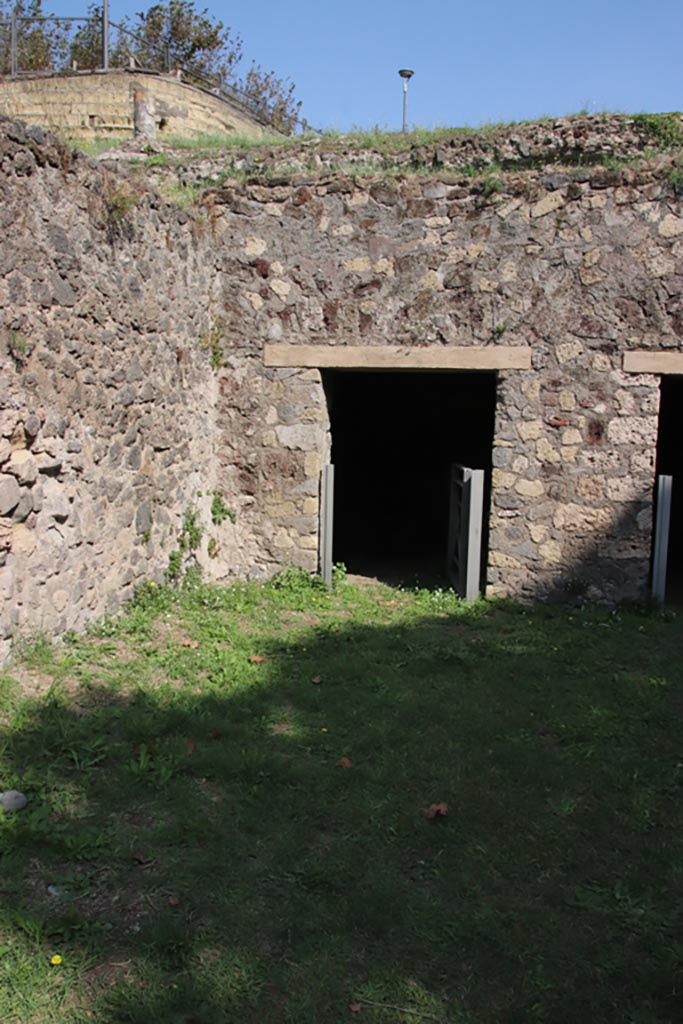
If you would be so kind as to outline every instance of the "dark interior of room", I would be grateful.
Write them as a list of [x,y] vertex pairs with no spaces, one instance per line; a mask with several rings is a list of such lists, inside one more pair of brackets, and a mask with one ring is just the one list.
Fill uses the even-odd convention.
[[657,453],[657,475],[672,475],[672,498],[667,565],[666,599],[668,603],[683,605],[683,376],[663,376],[661,382],[661,393]]
[[344,563],[350,573],[374,577],[392,584],[445,585],[451,464],[457,462],[487,471],[484,517],[488,520],[488,501],[496,392],[495,373],[326,371],[324,381],[332,427],[332,461],[335,466],[335,489],[333,561]]

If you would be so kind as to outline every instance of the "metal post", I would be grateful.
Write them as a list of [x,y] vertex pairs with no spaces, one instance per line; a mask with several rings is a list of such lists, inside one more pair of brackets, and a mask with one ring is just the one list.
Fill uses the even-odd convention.
[[14,78],[17,77],[18,71],[17,38],[17,20],[16,11],[12,11],[11,20],[10,60],[10,77]]
[[481,554],[483,519],[484,471],[480,469],[465,469],[465,477],[467,488],[468,511],[467,516],[467,562],[464,599],[468,602],[476,601],[479,596],[480,588]]
[[330,591],[332,587],[333,521],[334,487],[334,466],[330,464],[323,467],[321,482],[320,521],[320,570],[322,578]]
[[102,13],[102,67],[105,71],[109,70],[109,4],[108,0],[103,0]]
[[661,603],[665,601],[668,548],[672,494],[672,475],[659,475],[658,479],[657,500],[657,510],[653,559],[652,584],[652,597]]

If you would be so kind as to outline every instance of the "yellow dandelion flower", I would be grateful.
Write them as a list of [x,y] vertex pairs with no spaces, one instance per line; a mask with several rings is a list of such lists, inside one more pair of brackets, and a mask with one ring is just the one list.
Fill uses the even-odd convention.
[[61,964],[63,959],[61,955],[56,954],[51,957],[50,961],[50,965],[57,966]]
[[321,730],[322,733],[326,733],[328,732],[328,728],[326,727],[322,727]]

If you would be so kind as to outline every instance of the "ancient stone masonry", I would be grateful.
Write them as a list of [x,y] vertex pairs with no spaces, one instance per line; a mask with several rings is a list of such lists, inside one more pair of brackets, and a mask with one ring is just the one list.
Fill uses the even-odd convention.
[[[48,135],[1,122],[0,367],[0,618],[5,651],[13,633],[36,628],[60,633],[116,608],[142,579],[162,580],[189,509],[205,527],[198,555],[209,578],[268,574],[287,561],[315,570],[318,564],[319,478],[330,451],[329,416],[317,365],[287,366],[286,346],[305,345],[344,365],[343,352],[372,354],[388,346],[434,358],[443,353],[527,352],[529,361],[499,370],[494,434],[487,593],[539,597],[560,589],[600,600],[642,594],[648,581],[659,392],[658,372],[630,372],[623,357],[643,351],[680,356],[683,333],[683,219],[672,156],[659,154],[622,168],[553,168],[505,174],[495,185],[451,171],[353,176],[322,171],[214,185],[189,213],[168,206],[147,186],[144,170],[116,172],[60,151]],[[217,525],[209,512],[216,491],[234,515]]]
[[56,75],[24,76],[13,80],[5,78],[0,85],[0,114],[21,119],[80,141],[115,135],[124,141],[140,131],[146,136],[199,136],[214,133],[258,139],[275,134],[242,107],[195,85],[181,81],[179,77],[127,69],[112,69]]

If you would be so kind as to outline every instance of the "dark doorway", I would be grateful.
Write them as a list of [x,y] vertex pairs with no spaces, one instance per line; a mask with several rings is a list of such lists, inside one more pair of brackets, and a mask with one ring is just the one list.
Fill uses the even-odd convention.
[[454,461],[485,470],[487,482],[484,515],[487,523],[496,394],[495,373],[428,372],[366,372],[325,370],[323,377],[331,420],[335,489],[333,560],[344,563],[350,572],[378,578],[393,584],[445,585],[445,576],[449,517],[450,467]]
[[683,604],[683,376],[664,376],[661,380],[661,391],[656,470],[657,475],[672,475],[672,499],[667,566],[666,599],[668,603]]

